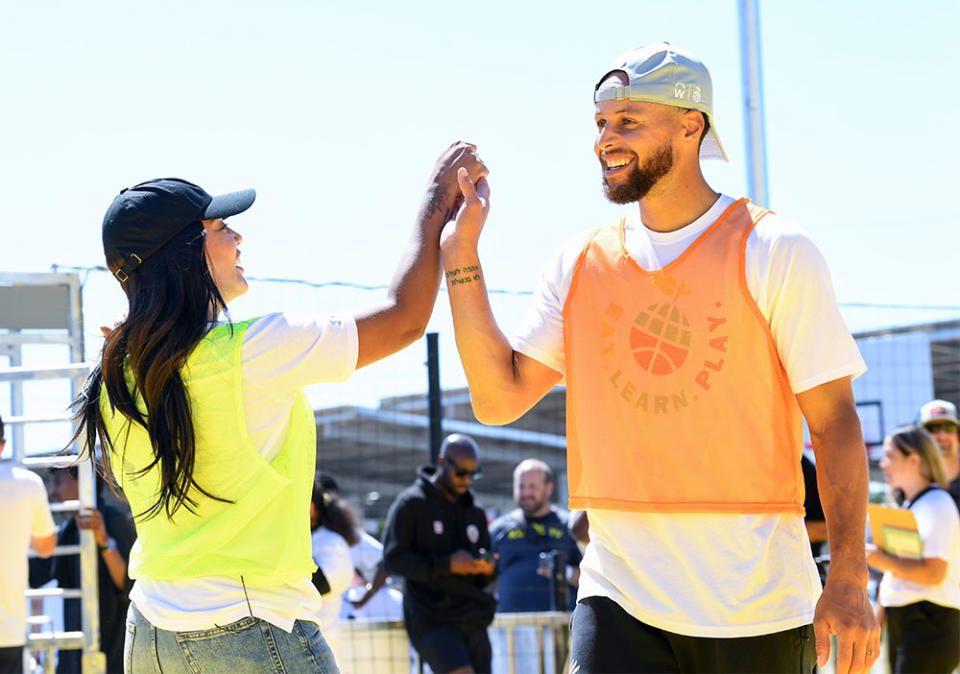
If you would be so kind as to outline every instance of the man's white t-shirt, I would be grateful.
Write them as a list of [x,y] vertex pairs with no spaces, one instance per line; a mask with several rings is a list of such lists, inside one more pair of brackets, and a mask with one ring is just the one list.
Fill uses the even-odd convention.
[[[352,316],[342,315],[321,319],[298,318],[277,312],[258,318],[247,327],[241,347],[241,377],[243,412],[249,435],[255,447],[267,461],[273,460],[281,450],[288,430],[290,413],[299,390],[308,384],[345,381],[355,371],[358,354],[357,324]],[[280,587],[264,588],[245,586],[239,579],[212,577],[173,581],[159,581],[144,577],[137,579],[130,593],[131,601],[151,624],[167,631],[192,631],[222,626],[252,614],[290,632],[297,619],[317,620],[323,613],[321,597],[309,578]]]
[[[820,585],[802,516],[785,514],[761,515],[634,513],[589,508],[590,541],[582,561],[578,600],[591,596],[608,597],[642,622],[675,633],[704,637],[743,637],[774,633],[811,623]],[[794,223],[770,213],[758,222],[747,239],[745,269],[748,288],[769,326],[794,394],[842,377],[856,377],[867,369],[840,315],[824,258],[807,234]],[[524,325],[512,341],[514,349],[563,374],[564,370],[563,309],[575,264],[590,233],[585,232],[569,240],[546,264]],[[653,232],[642,225],[638,209],[625,219],[626,250],[642,268],[654,271],[676,260],[735,200],[722,194],[713,206],[695,222],[670,233]]]
[[878,599],[883,606],[901,606],[922,601],[928,601],[942,606],[960,609],[960,515],[950,494],[942,489],[933,489],[915,501],[910,507],[917,521],[918,531],[923,544],[923,558],[938,558],[947,561],[947,571],[942,581],[937,585],[924,584],[898,577],[887,571],[881,580]]
[[28,565],[27,556],[31,543],[31,538],[49,536],[55,533],[55,526],[49,508],[46,489],[40,477],[27,469],[8,463],[0,464],[0,516],[3,522],[3,541],[0,545],[0,648],[20,646],[26,642],[26,600],[24,595],[28,582]]

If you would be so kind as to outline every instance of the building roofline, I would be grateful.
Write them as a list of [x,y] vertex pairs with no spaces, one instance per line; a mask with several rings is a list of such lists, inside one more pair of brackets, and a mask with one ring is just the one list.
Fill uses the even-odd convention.
[[922,332],[932,332],[945,329],[951,329],[955,328],[960,329],[960,320],[951,320],[929,323],[885,328],[853,333],[853,337],[856,339],[902,334]]

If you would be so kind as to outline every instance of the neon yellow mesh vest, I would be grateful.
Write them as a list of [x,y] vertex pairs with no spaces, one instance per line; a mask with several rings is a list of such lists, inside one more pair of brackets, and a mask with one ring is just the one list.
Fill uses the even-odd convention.
[[[169,520],[164,513],[136,523],[138,539],[130,554],[129,572],[131,579],[143,576],[158,580],[221,576],[243,579],[248,585],[269,586],[311,576],[316,567],[311,556],[309,507],[316,461],[316,431],[314,414],[301,390],[290,415],[289,428],[280,454],[268,464],[251,443],[243,416],[241,382],[241,345],[248,322],[214,327],[194,349],[181,373],[190,401],[196,440],[195,481],[208,492],[233,503],[212,500],[194,489],[190,496],[198,503],[193,513],[182,507]],[[112,414],[105,392],[101,397],[101,410],[115,451],[111,455],[113,472],[136,516],[155,504],[159,490],[159,471],[156,466],[143,475],[136,474],[154,460],[147,432],[118,413]],[[127,373],[127,385],[132,388],[132,373]],[[145,415],[146,411],[138,395],[138,406]]]

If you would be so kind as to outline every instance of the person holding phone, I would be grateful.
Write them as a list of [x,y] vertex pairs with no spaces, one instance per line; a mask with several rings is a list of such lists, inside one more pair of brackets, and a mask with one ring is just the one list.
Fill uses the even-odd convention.
[[888,554],[871,544],[867,544],[867,561],[869,565],[884,572],[879,588],[879,602],[883,608],[887,623],[888,658],[891,672],[951,672],[960,664],[960,517],[946,488],[949,483],[940,451],[930,434],[921,427],[912,425],[898,428],[885,438],[881,465],[896,502],[914,514],[922,544],[922,558],[914,559]]
[[485,513],[475,502],[469,486],[480,474],[478,445],[471,437],[453,433],[442,442],[436,466],[420,467],[416,482],[397,496],[388,513],[384,541],[384,562],[386,572],[404,577],[406,581],[403,604],[404,623],[413,646],[434,672],[490,672],[492,655],[487,629],[493,619],[497,604],[491,590],[496,567]]

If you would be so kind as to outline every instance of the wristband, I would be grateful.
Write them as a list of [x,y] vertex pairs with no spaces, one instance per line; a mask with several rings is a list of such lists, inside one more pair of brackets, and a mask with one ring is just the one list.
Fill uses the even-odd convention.
[[116,541],[113,537],[109,537],[105,545],[100,546],[98,543],[99,551],[102,552],[105,550],[118,550],[118,545]]

